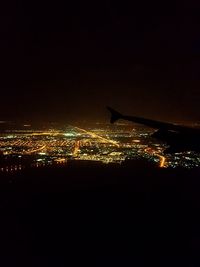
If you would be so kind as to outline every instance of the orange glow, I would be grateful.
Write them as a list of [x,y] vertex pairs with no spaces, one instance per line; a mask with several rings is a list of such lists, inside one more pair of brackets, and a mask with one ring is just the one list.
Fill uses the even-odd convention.
[[159,165],[160,168],[165,168],[166,166],[166,157],[164,157],[164,156],[159,154],[151,148],[147,147],[146,149],[145,147],[145,152],[155,155],[158,157],[159,157],[160,160]]
[[80,147],[80,141],[76,141],[75,144],[73,154],[76,158],[78,155],[78,154]]
[[160,163],[159,167],[161,168],[165,167],[166,158],[163,156],[159,156],[160,158]]

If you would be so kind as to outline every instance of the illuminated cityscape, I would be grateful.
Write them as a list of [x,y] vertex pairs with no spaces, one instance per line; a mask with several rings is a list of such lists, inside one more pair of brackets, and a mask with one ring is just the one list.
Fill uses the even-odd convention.
[[21,170],[28,167],[37,167],[46,166],[54,164],[59,165],[67,164],[72,161],[98,161],[106,164],[113,163],[118,163],[120,164],[126,160],[145,160],[151,162],[161,168],[173,168],[177,167],[192,168],[200,166],[200,155],[191,152],[171,154],[165,155],[164,152],[166,145],[151,137],[153,130],[142,126],[125,124],[119,124],[113,125],[105,124],[97,124],[85,127],[67,126],[61,129],[54,128],[42,130],[33,130],[30,125],[24,125],[23,130],[5,130],[1,132],[0,139],[0,155],[1,159],[0,172],[12,172]]

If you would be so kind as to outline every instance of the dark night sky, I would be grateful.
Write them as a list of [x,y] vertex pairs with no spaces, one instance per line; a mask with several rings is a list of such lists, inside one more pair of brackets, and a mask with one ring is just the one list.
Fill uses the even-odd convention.
[[104,0],[98,1],[41,1],[37,0],[21,1],[7,0],[0,8],[0,27],[1,31],[0,56],[1,78],[0,82],[1,94],[0,119],[53,120],[61,121],[86,120],[106,120],[105,106],[110,105],[126,113],[171,121],[200,120],[200,111],[199,107],[200,95],[200,84],[199,80],[200,68],[200,6],[199,1],[132,1],[128,3]]

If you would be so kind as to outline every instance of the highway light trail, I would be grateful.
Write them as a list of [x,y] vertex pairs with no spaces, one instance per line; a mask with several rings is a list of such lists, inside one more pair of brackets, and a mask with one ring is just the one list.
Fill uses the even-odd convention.
[[45,144],[44,146],[38,148],[38,149],[29,150],[25,153],[27,154],[30,154],[38,152],[43,150],[46,146]]
[[148,146],[145,150],[145,152],[149,153],[158,157],[160,161],[159,162],[159,167],[161,168],[165,168],[166,166],[166,157],[164,157],[164,156],[157,153],[156,151],[149,147]]
[[76,129],[85,133],[89,135],[93,138],[96,138],[106,143],[109,143],[114,145],[118,147],[119,147],[119,143],[116,141],[106,138],[105,138],[94,133],[78,127],[73,127]]
[[165,167],[166,159],[164,156],[158,155],[160,159],[160,163],[159,167],[161,168]]
[[78,156],[78,154],[80,147],[80,141],[76,141],[75,144],[73,153],[74,157]]
[[53,132],[54,131],[50,131],[48,132],[38,132],[27,134],[25,135],[29,136],[27,135],[34,136],[39,136],[44,135],[55,136],[60,134],[60,132],[59,131]]

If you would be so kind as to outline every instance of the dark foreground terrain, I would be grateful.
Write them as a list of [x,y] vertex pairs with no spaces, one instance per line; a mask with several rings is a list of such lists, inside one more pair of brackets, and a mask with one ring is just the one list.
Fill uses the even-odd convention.
[[10,175],[2,175],[0,182],[0,266],[43,266],[151,266],[200,266],[200,170],[180,170],[159,169],[152,166],[148,166],[140,162],[129,162],[121,166],[117,165],[104,165],[93,163],[76,163],[60,168],[56,167],[28,170],[21,173]]

